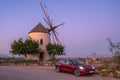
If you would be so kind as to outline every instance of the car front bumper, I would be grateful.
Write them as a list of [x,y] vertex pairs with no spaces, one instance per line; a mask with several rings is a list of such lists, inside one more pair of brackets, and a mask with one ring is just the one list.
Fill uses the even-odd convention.
[[90,73],[91,74],[95,73],[95,70],[80,70],[80,75],[85,75]]

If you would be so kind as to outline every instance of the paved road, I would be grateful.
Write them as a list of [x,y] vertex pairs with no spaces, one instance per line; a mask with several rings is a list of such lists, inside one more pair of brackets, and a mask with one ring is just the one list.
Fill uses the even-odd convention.
[[118,80],[118,79],[106,77],[102,77],[98,75],[91,75],[76,77],[74,75],[67,73],[59,73],[55,72],[54,67],[44,66],[0,66],[0,80]]

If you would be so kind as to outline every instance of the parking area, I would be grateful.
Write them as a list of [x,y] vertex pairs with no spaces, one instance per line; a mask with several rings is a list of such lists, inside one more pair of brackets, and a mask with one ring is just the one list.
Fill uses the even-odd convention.
[[81,76],[77,77],[72,74],[66,73],[58,73],[54,70],[54,66],[0,66],[0,80],[119,80],[115,78],[104,77],[100,77],[102,76],[97,75],[93,74],[95,75],[91,75]]

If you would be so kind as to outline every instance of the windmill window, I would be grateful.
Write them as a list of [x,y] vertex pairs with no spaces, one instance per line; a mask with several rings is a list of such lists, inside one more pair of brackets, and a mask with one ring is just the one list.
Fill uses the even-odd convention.
[[40,40],[40,45],[43,45],[43,39]]

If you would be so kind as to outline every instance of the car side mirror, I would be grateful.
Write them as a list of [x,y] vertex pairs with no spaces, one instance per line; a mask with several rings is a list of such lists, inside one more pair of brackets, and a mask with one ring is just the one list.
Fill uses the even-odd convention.
[[72,63],[69,63],[69,65],[72,65]]

